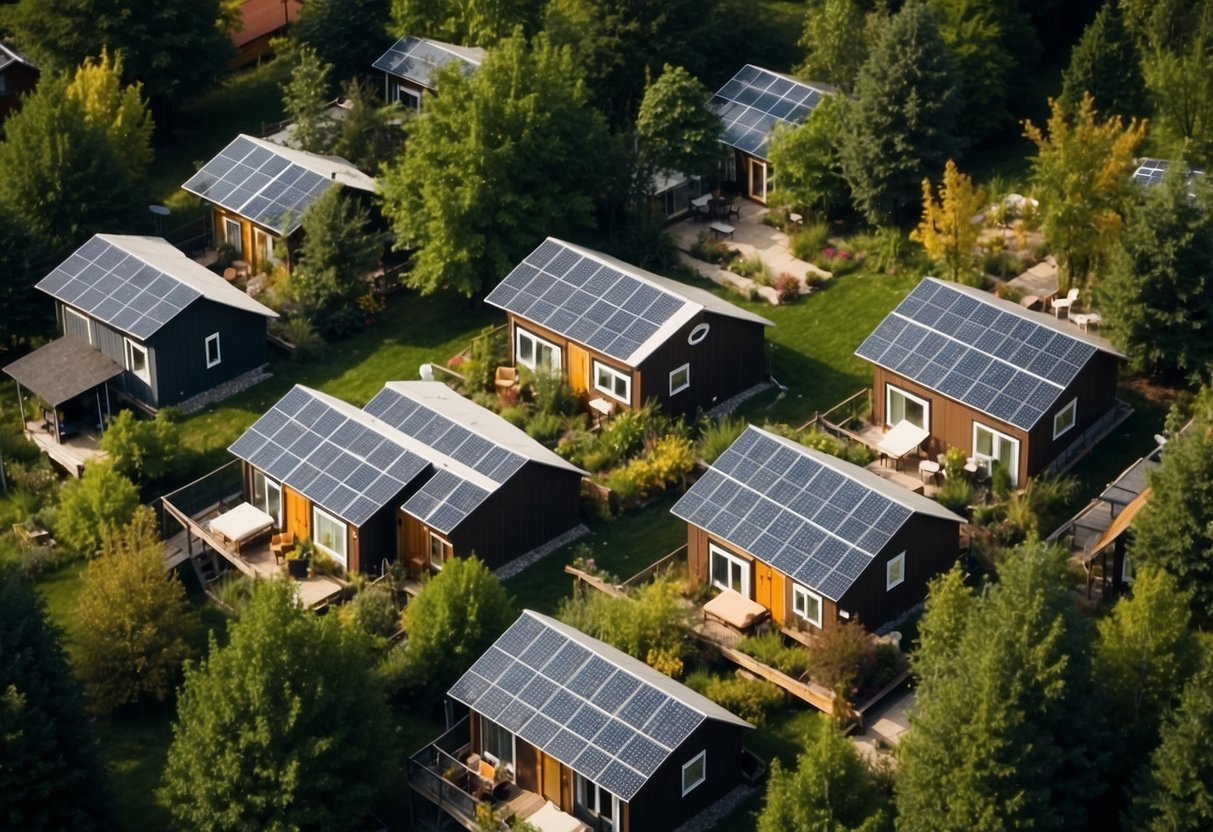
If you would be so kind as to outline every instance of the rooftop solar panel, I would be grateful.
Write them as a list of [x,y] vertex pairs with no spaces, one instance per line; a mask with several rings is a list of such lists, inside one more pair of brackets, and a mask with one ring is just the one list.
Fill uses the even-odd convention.
[[471,58],[481,50],[467,50],[468,54],[461,54],[437,42],[410,36],[399,40],[372,64],[374,68],[413,82],[427,89],[433,89],[433,75],[440,68],[453,63],[457,64],[465,74],[474,71],[480,62]]
[[710,99],[708,106],[721,118],[723,126],[722,142],[765,160],[770,136],[777,122],[795,124],[803,121],[821,99],[822,93],[809,85],[751,65],[746,65]]

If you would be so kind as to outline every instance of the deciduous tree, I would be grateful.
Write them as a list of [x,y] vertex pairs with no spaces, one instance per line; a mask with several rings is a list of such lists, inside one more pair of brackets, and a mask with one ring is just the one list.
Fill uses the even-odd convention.
[[1136,41],[1125,27],[1120,11],[1112,2],[1107,2],[1084,32],[1081,39],[1072,51],[1069,64],[1063,75],[1063,89],[1059,100],[1065,112],[1072,117],[1079,111],[1084,93],[1090,93],[1094,99],[1096,110],[1104,116],[1117,115],[1125,118],[1144,117],[1150,111],[1141,69],[1141,55]]
[[143,486],[158,482],[174,471],[181,452],[179,430],[168,412],[162,410],[152,419],[140,419],[132,411],[123,409],[113,418],[98,443],[100,448],[108,453],[116,472]]
[[648,86],[640,106],[636,127],[642,158],[655,170],[663,170],[707,177],[716,172],[721,156],[720,135],[723,128],[719,116],[707,108],[710,92],[684,69],[666,64],[659,77]]
[[1182,154],[1197,164],[1208,165],[1213,162],[1213,74],[1207,70],[1213,63],[1213,4],[1208,4],[1209,11],[1191,36],[1173,47],[1165,48],[1156,44],[1146,48],[1143,64],[1144,76],[1154,103],[1155,121],[1161,138],[1170,149],[1170,155]]
[[1051,113],[1046,133],[1027,120],[1024,126],[1025,135],[1037,146],[1037,155],[1032,159],[1034,195],[1039,201],[1045,236],[1059,264],[1061,291],[1067,291],[1070,286],[1085,287],[1090,275],[1098,273],[1117,243],[1130,192],[1135,150],[1145,136],[1145,123],[1130,119],[1127,127],[1117,115],[1101,121],[1097,116],[1093,99],[1085,94],[1073,120],[1068,118],[1059,101],[1051,100]]
[[648,583],[628,597],[614,597],[595,592],[586,598],[566,599],[557,615],[562,621],[647,663],[669,676],[681,676],[686,638],[685,618],[681,611],[678,589],[672,580],[661,578]]
[[778,175],[768,201],[773,205],[780,205],[828,213],[845,205],[849,198],[838,149],[846,116],[847,100],[839,95],[829,95],[822,99],[800,126],[779,126],[771,140],[769,158]]
[[7,313],[0,317],[0,339],[10,347],[44,333],[52,328],[54,322],[53,309],[33,287],[54,267],[42,240],[30,232],[23,216],[0,203],[0,305]]
[[318,55],[320,60],[332,66],[335,77],[341,81],[362,77],[370,71],[371,64],[384,52],[390,42],[387,34],[390,0],[361,0],[353,4],[345,0],[308,0],[301,8],[291,30],[291,36],[296,44],[309,47]]
[[417,250],[407,284],[427,294],[446,287],[470,296],[497,282],[547,235],[568,236],[590,225],[597,184],[607,174],[595,165],[607,140],[603,119],[586,104],[586,94],[567,50],[555,48],[541,35],[530,49],[524,39],[516,35],[495,46],[475,74],[466,77],[456,71],[439,72],[440,94],[427,101],[425,110],[412,123],[404,156],[379,179],[385,214],[393,224],[397,248]]
[[316,51],[307,44],[290,50],[289,56],[294,62],[289,80],[282,84],[283,108],[293,127],[290,137],[291,144],[303,150],[324,155],[331,153],[338,134],[338,126],[326,110],[331,100],[332,67],[329,63],[322,61]]
[[853,88],[857,75],[867,56],[867,45],[875,30],[868,27],[863,5],[857,0],[813,0],[808,4],[800,45],[807,52],[804,61],[797,72],[804,77],[828,83],[848,92]]
[[103,536],[100,556],[88,563],[74,610],[80,650],[77,666],[93,708],[105,712],[139,701],[164,702],[172,693],[182,673],[184,663],[192,654],[191,642],[199,625],[176,573],[165,570],[164,547],[152,510],[141,507],[126,527],[108,529]]
[[55,518],[55,532],[61,540],[76,551],[92,557],[100,547],[103,533],[108,527],[123,526],[130,522],[139,503],[137,490],[131,481],[116,471],[113,461],[103,460],[86,463],[83,477],[67,481],[61,489],[59,506]]
[[402,123],[406,117],[403,108],[397,103],[385,104],[374,86],[356,79],[347,85],[345,93],[350,105],[341,121],[337,138],[333,146],[333,153],[346,159],[368,174],[376,174],[380,168],[399,153],[404,144],[404,131]]
[[973,220],[986,204],[986,195],[983,188],[974,188],[969,177],[959,172],[953,160],[949,159],[946,164],[937,201],[930,180],[923,179],[923,215],[919,225],[910,235],[911,239],[922,244],[931,258],[943,267],[948,278],[954,281],[963,281],[973,276],[977,260],[976,248],[981,229],[981,224]]
[[58,639],[32,586],[13,568],[0,565],[0,775],[0,826],[6,829],[45,832],[67,829],[86,831],[112,829],[115,821],[93,734]]
[[1008,30],[1018,22],[1016,4],[997,0],[929,0],[929,5],[937,22],[940,34],[954,61],[962,92],[963,106],[959,118],[961,132],[971,141],[978,142],[1000,131],[1010,120],[1008,103],[1013,87],[1017,80],[1014,76],[1018,65]]
[[857,207],[872,224],[900,223],[909,219],[918,202],[919,183],[940,173],[947,158],[953,157],[961,144],[955,127],[962,100],[952,60],[938,32],[933,16],[922,2],[910,2],[884,25],[858,76],[840,148],[843,169]]
[[537,27],[543,4],[540,0],[391,0],[392,29],[398,37],[411,36],[430,37],[468,46],[490,46],[507,37],[519,26],[530,35]]
[[208,657],[186,669],[161,792],[178,828],[197,830],[266,829],[360,829],[370,803],[397,773],[391,718],[381,689],[372,677],[366,640],[332,615],[320,617],[300,608],[291,583],[276,580],[258,582],[253,598],[230,630],[230,644],[221,647],[212,635]]
[[137,82],[128,86],[122,84],[123,61],[121,55],[112,56],[104,49],[97,60],[87,59],[74,73],[67,92],[82,104],[86,122],[104,131],[116,155],[125,162],[128,174],[133,181],[142,178],[153,157],[151,142],[154,124],[142,95],[142,85]]

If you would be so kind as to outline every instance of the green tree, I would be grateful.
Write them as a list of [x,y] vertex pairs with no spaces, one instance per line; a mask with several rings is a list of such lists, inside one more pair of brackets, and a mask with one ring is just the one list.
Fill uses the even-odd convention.
[[1099,272],[1118,240],[1132,185],[1130,175],[1134,167],[1134,151],[1145,136],[1145,124],[1132,120],[1126,126],[1118,115],[1098,121],[1091,96],[1085,94],[1074,119],[1068,119],[1059,101],[1051,100],[1051,115],[1045,133],[1029,121],[1025,122],[1024,134],[1037,146],[1037,154],[1032,160],[1034,195],[1039,199],[1045,237],[1059,264],[1061,291],[1067,291],[1071,286],[1086,287],[1089,275]]
[[1141,66],[1141,55],[1135,40],[1125,27],[1121,14],[1112,2],[1107,2],[1084,32],[1081,39],[1072,51],[1069,64],[1063,75],[1063,87],[1059,102],[1070,118],[1079,111],[1084,93],[1090,93],[1099,112],[1105,116],[1118,115],[1126,118],[1141,117],[1148,113],[1149,107]]
[[190,645],[199,625],[176,574],[165,569],[164,548],[152,510],[143,506],[126,527],[108,529],[103,536],[100,555],[87,565],[73,614],[78,633],[79,659],[76,667],[94,709],[107,713],[121,706],[142,701],[164,702],[173,692],[186,660],[194,653]]
[[1150,476],[1151,498],[1134,520],[1129,555],[1139,568],[1154,567],[1170,573],[1177,581],[1181,590],[1191,593],[1191,608],[1194,620],[1204,627],[1213,622],[1213,441],[1207,420],[1200,419],[1194,428],[1174,437],[1168,444],[1160,465]]
[[975,272],[977,256],[976,249],[981,228],[973,219],[986,206],[986,195],[983,188],[974,188],[969,177],[959,172],[951,158],[946,164],[937,202],[930,180],[923,180],[923,215],[919,225],[910,235],[911,239],[922,244],[931,258],[945,269],[946,276],[955,282],[970,279]]
[[1213,779],[1213,654],[1207,648],[1199,671],[1183,689],[1178,707],[1166,720],[1161,731],[1161,740],[1146,771],[1143,785],[1137,797],[1137,816],[1133,827],[1144,832],[1199,832],[1213,828],[1213,796],[1208,788]]
[[111,145],[106,128],[92,124],[81,100],[68,93],[69,84],[64,76],[44,74],[34,92],[26,96],[21,109],[4,123],[5,140],[0,145],[0,204],[19,216],[30,233],[46,241],[53,252],[70,249],[97,232],[119,230],[137,216],[139,197],[129,178],[126,163]]
[[0,318],[0,342],[11,347],[47,332],[54,326],[53,305],[46,303],[41,293],[32,287],[54,267],[42,240],[30,232],[21,213],[10,209],[7,205],[0,203],[0,305],[7,313]]
[[940,34],[953,58],[963,97],[963,106],[959,119],[962,132],[972,141],[978,142],[999,132],[1011,121],[1007,105],[1013,87],[1021,81],[1014,76],[1017,65],[1014,54],[1006,42],[1007,8],[1017,5],[1003,0],[929,0],[929,4],[937,22]]
[[405,277],[409,286],[428,294],[444,287],[472,296],[501,278],[547,235],[569,236],[592,223],[593,195],[605,174],[585,161],[598,159],[606,142],[605,123],[589,106],[568,51],[555,48],[541,35],[530,50],[521,36],[513,36],[490,51],[478,71],[469,77],[450,71],[440,73],[441,94],[427,101],[425,110],[412,123],[404,156],[379,179],[385,214],[393,224],[398,249],[417,249],[412,271]]
[[800,126],[779,125],[771,140],[769,155],[771,164],[778,173],[769,204],[818,211],[825,214],[845,206],[848,196],[838,148],[846,115],[847,100],[838,94],[824,97]]
[[852,90],[859,71],[867,56],[868,34],[875,34],[867,26],[863,7],[858,0],[813,0],[808,5],[800,45],[806,52],[804,63],[797,69],[798,75],[831,84],[845,91]]
[[519,26],[528,34],[536,30],[543,3],[539,0],[391,0],[392,31],[399,37],[409,36],[430,37],[468,46],[491,46],[507,37]]
[[1127,354],[1135,370],[1196,377],[1207,375],[1213,363],[1213,345],[1209,338],[1209,328],[1213,326],[1213,191],[1202,182],[1197,185],[1194,198],[1184,175],[1185,165],[1179,160],[1160,185],[1150,188],[1141,205],[1131,212],[1120,237],[1120,248],[1098,289],[1099,307],[1105,319],[1109,338]]
[[455,558],[447,561],[440,572],[426,583],[418,594],[405,608],[403,624],[408,636],[405,659],[411,683],[436,696],[441,695],[501,634],[515,620],[514,604],[499,581],[475,555],[469,558]]
[[87,463],[82,478],[69,480],[61,488],[59,508],[55,516],[54,529],[58,537],[74,550],[91,557],[96,554],[101,544],[103,532],[110,527],[127,525],[139,504],[137,489],[131,481],[116,471],[113,463],[107,460]]
[[121,475],[142,486],[159,482],[174,471],[181,454],[179,429],[168,412],[162,410],[152,419],[140,419],[132,411],[123,409],[114,417],[99,440],[99,447],[108,453],[115,470]]
[[127,86],[122,85],[123,62],[120,54],[112,57],[104,49],[97,60],[87,59],[73,74],[67,92],[82,104],[86,122],[104,131],[116,155],[125,162],[128,174],[133,181],[143,177],[153,157],[151,142],[154,126],[151,115],[142,96],[141,84],[137,83]]
[[330,95],[332,66],[321,60],[317,52],[307,44],[291,50],[290,55],[294,62],[289,80],[282,84],[283,108],[293,127],[290,138],[291,144],[303,150],[324,155],[331,153],[338,134],[338,126],[326,110],[332,99]]
[[682,675],[686,635],[685,617],[677,584],[669,578],[658,578],[646,584],[626,597],[613,597],[597,592],[586,597],[567,599],[562,603],[558,616],[560,620],[593,637],[599,639],[673,677]]
[[[1063,551],[1034,542],[1014,551],[1001,568],[1000,582],[973,600],[970,614],[956,577],[945,578],[932,586],[946,594],[942,604],[933,599],[923,623],[925,653],[916,654],[913,667],[920,681],[910,729],[903,739],[897,789],[898,829],[914,830],[1063,830],[1082,828],[1086,802],[1095,796],[1100,728],[1093,713],[1087,628],[1070,596]],[[949,635],[959,639],[950,649],[940,641]]]
[[366,293],[365,276],[373,272],[387,242],[384,235],[371,231],[368,210],[337,187],[328,189],[305,210],[302,220],[304,235],[298,254],[298,261],[289,278],[288,290],[299,305],[301,314],[315,322],[320,333],[325,337],[341,334],[352,328],[358,319],[357,297]]
[[110,0],[19,0],[4,18],[16,44],[46,71],[69,72],[106,47],[112,53],[122,55],[128,79],[141,82],[157,113],[175,110],[191,99],[209,90],[227,62],[231,47],[228,36],[219,29],[220,11],[219,0],[125,0],[119,4]]
[[879,832],[893,829],[889,797],[850,741],[833,725],[823,718],[816,718],[803,739],[804,749],[798,758],[796,770],[784,770],[778,758],[772,761],[763,808],[758,818],[758,832],[789,832],[793,830],[829,830],[833,832]]
[[291,37],[297,45],[307,47],[317,53],[321,61],[332,66],[335,77],[341,80],[358,78],[366,75],[370,70],[371,65],[384,51],[389,43],[386,29],[389,21],[389,0],[361,0],[353,4],[346,0],[310,0],[303,4],[291,29]]
[[0,775],[0,826],[7,829],[39,832],[68,829],[87,831],[114,828],[114,817],[94,738],[55,629],[46,620],[45,611],[32,586],[13,568],[0,565]]
[[365,638],[340,624],[336,615],[318,616],[300,608],[290,582],[260,581],[241,617],[230,626],[230,642],[221,647],[212,633],[208,657],[186,668],[161,793],[178,828],[194,830],[343,830],[360,828],[370,804],[396,773],[392,720],[383,693],[370,672],[370,656]]
[[660,76],[647,87],[639,109],[636,126],[641,157],[654,169],[709,177],[716,172],[721,156],[720,136],[723,128],[719,116],[707,108],[710,92],[684,69],[666,64]]
[[1202,4],[1206,10],[1191,36],[1170,49],[1156,43],[1144,50],[1143,73],[1154,105],[1155,123],[1159,136],[1175,155],[1182,154],[1197,164],[1206,165],[1213,163],[1213,75],[1208,69],[1213,62],[1213,4]]
[[351,103],[340,123],[338,135],[333,147],[333,153],[346,159],[364,172],[375,173],[398,153],[404,142],[404,131],[402,124],[405,118],[405,111],[398,103],[384,104],[377,87],[355,79],[347,85],[345,94]]
[[955,126],[962,100],[952,62],[930,12],[922,2],[910,2],[884,25],[860,72],[839,149],[843,170],[857,207],[872,224],[904,223],[917,212],[921,179],[936,177],[960,146]]

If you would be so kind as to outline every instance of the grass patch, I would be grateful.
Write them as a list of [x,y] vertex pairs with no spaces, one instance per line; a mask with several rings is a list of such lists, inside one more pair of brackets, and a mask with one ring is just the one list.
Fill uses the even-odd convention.
[[109,785],[117,807],[122,829],[132,832],[149,832],[170,828],[171,820],[168,810],[156,800],[155,791],[159,786],[172,736],[172,725],[176,707],[170,703],[158,707],[118,714],[96,720],[103,761],[109,776]]

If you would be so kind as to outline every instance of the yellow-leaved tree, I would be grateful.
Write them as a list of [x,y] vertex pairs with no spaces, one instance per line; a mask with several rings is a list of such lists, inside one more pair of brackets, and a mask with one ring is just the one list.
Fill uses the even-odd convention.
[[1061,293],[1073,286],[1085,288],[1090,277],[1098,273],[1117,244],[1130,191],[1135,151],[1146,135],[1146,122],[1133,119],[1126,125],[1118,115],[1100,121],[1091,96],[1086,93],[1073,120],[1068,120],[1059,101],[1050,99],[1051,112],[1046,133],[1029,121],[1024,121],[1024,135],[1037,145],[1037,156],[1032,160],[1035,197],[1039,199],[1045,239],[1058,261]]
[[937,200],[929,179],[923,179],[923,215],[919,225],[910,234],[910,239],[922,244],[929,256],[941,266],[950,280],[958,282],[974,273],[976,264],[976,248],[982,225],[974,219],[985,205],[986,195],[983,188],[974,188],[970,176],[960,173],[953,160],[949,159],[946,164]]
[[122,85],[123,62],[120,55],[112,55],[104,49],[97,59],[89,58],[74,71],[67,93],[81,103],[88,123],[103,130],[118,157],[124,161],[131,178],[137,180],[143,176],[152,158],[151,141],[154,123],[142,93],[142,84],[138,82],[127,86]]

